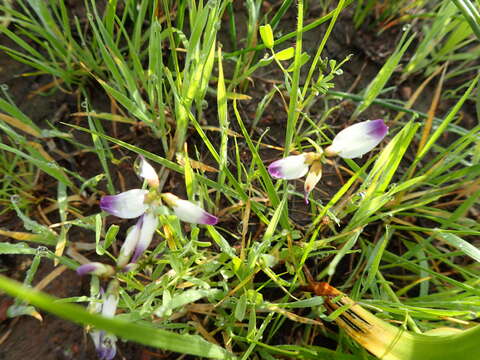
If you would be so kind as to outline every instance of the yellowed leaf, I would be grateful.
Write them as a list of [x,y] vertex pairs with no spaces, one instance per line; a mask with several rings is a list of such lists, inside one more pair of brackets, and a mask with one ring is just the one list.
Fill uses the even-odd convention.
[[41,135],[39,131],[13,117],[0,113],[0,119],[7,123],[8,124],[26,133],[35,137],[40,137]]

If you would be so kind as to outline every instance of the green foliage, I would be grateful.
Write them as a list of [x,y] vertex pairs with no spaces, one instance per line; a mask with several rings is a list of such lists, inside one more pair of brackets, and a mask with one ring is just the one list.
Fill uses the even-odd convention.
[[[300,291],[305,282],[304,267],[310,267],[317,280],[328,280],[387,319],[420,333],[439,326],[466,328],[480,315],[478,224],[480,158],[479,153],[480,126],[463,121],[478,87],[476,4],[469,1],[415,3],[416,15],[406,12],[408,2],[356,1],[353,20],[345,10],[353,1],[322,2],[317,9],[312,2],[284,0],[269,9],[264,1],[139,1],[85,1],[85,18],[74,17],[64,1],[19,0],[16,7],[0,6],[12,21],[0,26],[1,32],[17,44],[16,49],[0,46],[9,56],[35,69],[30,75],[54,77],[58,91],[74,91],[81,106],[74,121],[44,125],[17,106],[4,86],[0,100],[0,214],[19,218],[25,229],[0,229],[0,235],[9,239],[0,243],[0,254],[33,256],[33,261],[23,286],[0,277],[0,288],[18,299],[10,312],[14,317],[43,310],[77,323],[103,329],[124,339],[170,351],[212,358],[272,359],[277,357],[307,359],[361,359],[371,357],[343,333],[337,336],[315,325],[330,319],[321,298]],[[184,226],[162,207],[154,244],[128,273],[116,268],[113,278],[119,281],[119,312],[112,320],[93,314],[74,304],[95,301],[101,279],[93,277],[91,294],[59,300],[30,289],[40,258],[75,268],[88,261],[115,262],[130,222],[109,219],[96,208],[100,196],[129,189],[135,175],[129,162],[137,155],[145,156],[159,173],[159,191],[173,191],[220,216],[219,226]],[[273,180],[266,168],[271,159],[297,152],[319,151],[352,119],[382,112],[390,129],[386,140],[363,159],[336,159],[325,163],[327,178],[321,180],[309,206],[299,205],[303,197],[292,182]],[[353,94],[342,80],[354,54],[339,59],[325,52],[334,32],[342,32],[351,21],[359,32],[367,22],[374,27],[414,19],[416,35],[406,31],[373,78],[363,79],[367,86]],[[461,77],[461,86],[445,86],[446,112],[426,113],[388,93],[408,79],[408,84],[417,84],[440,68],[445,68],[445,83]],[[98,163],[89,170],[72,167],[51,147],[56,141],[68,143],[74,156],[87,153]],[[48,207],[53,224],[46,224],[36,209]],[[307,45],[311,33],[320,34],[313,49]],[[326,337],[337,344],[334,351],[322,345]],[[411,117],[407,120],[388,121],[401,112]],[[111,101],[100,109],[96,97]],[[427,134],[427,141],[419,147],[422,131]],[[374,8],[379,11],[374,22],[369,16]],[[85,234],[80,242],[73,227]],[[49,195],[37,200],[39,190]],[[34,249],[35,242],[49,248]]]

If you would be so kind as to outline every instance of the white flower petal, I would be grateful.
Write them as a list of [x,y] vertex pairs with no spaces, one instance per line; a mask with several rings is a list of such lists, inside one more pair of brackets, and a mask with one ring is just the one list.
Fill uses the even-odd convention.
[[304,176],[308,171],[309,165],[305,163],[306,157],[305,154],[289,156],[285,158],[275,161],[269,165],[268,170],[271,176],[275,178],[279,178],[288,180],[300,178]]
[[144,215],[138,219],[136,224],[129,229],[127,236],[120,250],[119,256],[117,260],[117,265],[120,267],[124,267],[130,260],[130,258],[139,241]]
[[148,184],[151,186],[158,186],[159,182],[159,179],[157,174],[154,168],[146,161],[144,157],[140,155],[139,157],[138,164],[138,175],[143,178],[147,180]]
[[108,294],[104,296],[102,310],[101,314],[106,317],[110,317],[110,318],[114,316],[117,308],[117,306],[119,299],[117,295],[113,294]]
[[121,218],[134,218],[138,217],[144,213],[149,205],[144,202],[148,190],[137,189],[133,189],[116,195],[103,196],[100,201],[100,206],[102,210]]
[[138,241],[135,248],[135,253],[132,259],[132,262],[135,262],[143,253],[149,246],[153,238],[154,233],[158,226],[158,218],[154,213],[148,212],[143,215],[142,220],[141,228]]
[[335,154],[343,158],[353,158],[360,157],[371,150],[380,143],[388,132],[388,128],[382,119],[361,122],[348,127],[338,133],[335,137],[332,143],[326,150],[326,154]]
[[96,349],[99,349],[100,345],[100,343],[102,336],[102,332],[104,331],[98,330],[94,330],[89,333],[91,337],[93,342]]

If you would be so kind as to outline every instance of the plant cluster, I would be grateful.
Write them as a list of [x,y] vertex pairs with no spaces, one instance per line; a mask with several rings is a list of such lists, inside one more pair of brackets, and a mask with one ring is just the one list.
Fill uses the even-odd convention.
[[[1,4],[0,31],[16,45],[0,45],[0,50],[32,69],[23,76],[48,82],[28,95],[32,105],[61,92],[78,104],[67,116],[48,115],[42,124],[30,109],[20,109],[7,86],[1,86],[0,107],[0,216],[14,214],[25,230],[1,227],[0,255],[27,255],[33,258],[22,285],[0,275],[0,289],[16,298],[7,313],[11,318],[27,314],[41,320],[40,309],[85,326],[100,359],[113,360],[122,339],[168,351],[217,359],[353,359],[429,360],[462,356],[467,360],[480,358],[476,344],[479,330],[475,323],[480,313],[478,223],[480,158],[479,153],[480,126],[469,120],[478,88],[479,12],[474,1],[330,1],[284,0],[274,4],[259,0],[236,2],[229,0],[141,0],[84,1],[79,14],[67,0],[20,0]],[[327,58],[327,45],[352,24],[355,36],[371,31],[394,40],[380,65],[348,51]],[[90,281],[90,294],[58,300],[39,291],[68,268]],[[43,258],[53,262],[57,269],[35,285]],[[128,187],[132,173],[143,183]],[[335,322],[342,331],[331,332],[327,322]],[[78,231],[95,241],[79,241]],[[296,29],[284,33],[292,21]]]

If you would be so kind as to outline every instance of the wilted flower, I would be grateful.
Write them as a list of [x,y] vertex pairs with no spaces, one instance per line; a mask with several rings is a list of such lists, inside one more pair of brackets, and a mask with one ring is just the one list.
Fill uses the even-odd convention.
[[371,150],[381,142],[388,132],[388,128],[382,119],[375,120],[370,120],[358,123],[348,127],[339,132],[335,137],[331,145],[325,149],[325,154],[328,156],[333,156],[337,155],[343,158],[353,158],[360,157]]
[[[139,217],[137,223],[131,228],[121,249],[119,257],[116,264],[121,267],[127,265],[129,261],[136,262],[146,249],[149,247],[158,224],[158,218],[156,214],[156,210],[160,205],[160,198],[164,200],[167,205],[171,207],[179,219],[186,222],[212,225],[217,223],[218,219],[196,205],[188,201],[180,199],[174,195],[169,193],[159,195],[155,190],[159,183],[157,174],[151,165],[141,156],[135,166],[140,177],[145,178],[153,190],[135,189],[129,190],[116,195],[103,196],[100,201],[100,206],[102,210],[121,218],[130,219]],[[130,259],[133,253],[133,257],[130,261]]]
[[316,160],[318,161],[314,161],[311,167],[304,184],[304,199],[306,204],[310,203],[309,202],[308,198],[311,191],[315,188],[316,184],[320,181],[322,174],[322,165],[320,160]]

